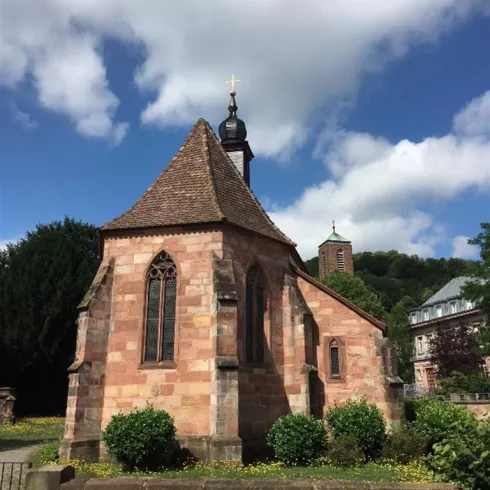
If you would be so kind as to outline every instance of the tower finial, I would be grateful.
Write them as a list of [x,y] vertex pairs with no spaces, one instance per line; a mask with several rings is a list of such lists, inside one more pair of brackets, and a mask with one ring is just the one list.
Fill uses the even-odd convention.
[[336,230],[335,229],[335,220],[332,221],[333,232],[334,234]]
[[230,117],[236,117],[236,113],[238,108],[236,102],[235,95],[236,97],[235,83],[240,82],[240,80],[236,79],[234,75],[232,75],[231,79],[226,81],[225,82],[225,83],[229,83],[231,84],[230,95],[230,101],[228,109],[230,114]]

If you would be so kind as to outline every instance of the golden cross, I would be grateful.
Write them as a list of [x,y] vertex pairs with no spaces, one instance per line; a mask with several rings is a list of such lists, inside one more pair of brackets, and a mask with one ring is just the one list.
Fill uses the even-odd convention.
[[234,75],[232,75],[231,80],[228,80],[224,82],[227,83],[231,83],[231,89],[230,93],[235,93],[235,83],[240,81],[239,79],[235,79]]

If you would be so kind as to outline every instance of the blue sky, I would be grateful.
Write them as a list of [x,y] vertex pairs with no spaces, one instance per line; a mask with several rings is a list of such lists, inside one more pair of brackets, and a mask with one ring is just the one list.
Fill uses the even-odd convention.
[[396,249],[425,256],[474,257],[477,251],[466,245],[466,239],[479,232],[479,223],[490,219],[490,17],[482,2],[435,0],[428,8],[422,0],[404,1],[392,9],[385,0],[373,0],[369,14],[346,8],[339,2],[333,10],[325,13],[321,1],[309,0],[300,8],[293,2],[281,19],[269,15],[277,0],[241,2],[249,6],[225,27],[221,20],[240,7],[230,0],[212,1],[214,15],[188,0],[167,10],[164,3],[108,0],[102,7],[95,2],[40,0],[34,13],[0,0],[9,26],[0,36],[0,95],[1,201],[0,242],[16,239],[36,225],[69,216],[100,225],[126,210],[138,199],[179,148],[197,117],[207,118],[215,129],[227,113],[228,95],[224,79],[234,73],[243,81],[237,85],[239,112],[249,128],[249,142],[256,156],[252,163],[252,187],[279,227],[296,241],[305,260],[316,253],[316,246],[328,235],[334,218],[339,232],[352,240],[355,251]]

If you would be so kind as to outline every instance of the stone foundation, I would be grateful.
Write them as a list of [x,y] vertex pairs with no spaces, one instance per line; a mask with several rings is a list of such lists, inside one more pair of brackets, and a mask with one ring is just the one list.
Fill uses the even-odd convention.
[[77,459],[79,458],[89,462],[96,462],[99,460],[100,446],[100,442],[99,438],[87,437],[85,438],[63,439],[60,446],[60,455],[63,459],[70,460]]
[[186,449],[196,458],[201,461],[209,462],[216,461],[232,461],[241,462],[242,456],[242,442],[240,438],[236,437],[226,437],[220,436],[216,437],[204,436],[187,436],[177,438],[182,447]]

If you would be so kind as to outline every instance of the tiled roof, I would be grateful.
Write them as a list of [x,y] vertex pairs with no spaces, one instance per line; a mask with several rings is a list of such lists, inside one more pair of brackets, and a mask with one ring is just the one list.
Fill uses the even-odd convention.
[[422,306],[427,306],[436,303],[440,302],[445,301],[451,298],[459,297],[462,295],[461,290],[463,285],[467,282],[474,279],[470,277],[461,276],[454,278],[427,300]]
[[207,122],[203,119],[199,119],[191,131],[184,143],[170,163],[132,208],[117,218],[102,226],[101,230],[124,230],[193,224],[216,223],[229,223],[293,246],[293,242],[277,228],[267,215],[224,150]]

